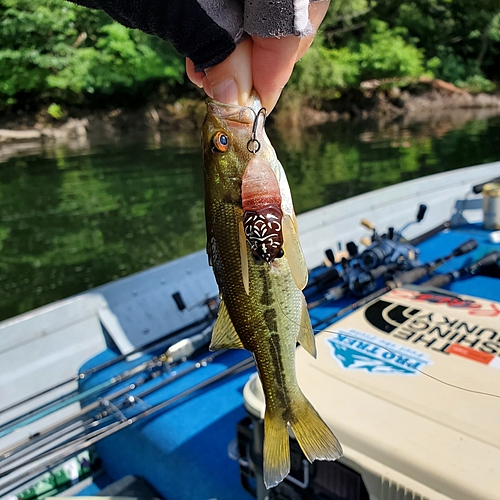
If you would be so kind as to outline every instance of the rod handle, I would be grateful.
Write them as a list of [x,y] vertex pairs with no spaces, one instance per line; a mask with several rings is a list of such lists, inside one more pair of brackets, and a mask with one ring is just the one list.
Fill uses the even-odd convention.
[[399,263],[390,263],[388,264],[382,265],[370,271],[370,274],[373,279],[376,279],[388,272],[393,271],[397,268],[398,264]]
[[470,252],[471,251],[476,249],[478,245],[477,241],[473,239],[469,239],[454,250],[451,254],[452,257],[460,256]]
[[424,286],[430,286],[438,288],[441,288],[445,286],[451,282],[454,278],[453,274],[451,273],[448,273],[444,274],[439,274],[432,277],[429,280],[422,284]]
[[416,217],[416,220],[419,224],[424,218],[425,214],[427,210],[427,206],[424,204],[420,204],[418,210]]
[[346,248],[348,252],[350,257],[353,257],[357,255],[358,253],[358,246],[353,241],[349,241],[346,245]]
[[430,271],[430,266],[426,264],[427,265],[420,266],[403,273],[395,277],[390,281],[386,284],[392,288],[404,286],[406,284],[411,284],[428,275]]
[[493,251],[483,257],[471,266],[471,270],[473,273],[477,271],[480,267],[492,265],[496,264],[500,259],[500,251]]
[[325,255],[329,262],[333,265],[335,265],[336,261],[334,252],[333,251],[331,248],[329,248],[325,250]]
[[372,230],[376,229],[375,228],[375,227],[371,222],[366,219],[362,218],[360,222],[361,225],[367,229]]

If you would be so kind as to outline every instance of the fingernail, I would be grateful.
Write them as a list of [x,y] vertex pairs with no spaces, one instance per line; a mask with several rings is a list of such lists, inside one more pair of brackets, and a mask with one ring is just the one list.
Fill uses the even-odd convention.
[[212,95],[213,98],[221,102],[228,104],[238,104],[238,88],[236,82],[233,78],[230,78],[218,84],[211,87]]

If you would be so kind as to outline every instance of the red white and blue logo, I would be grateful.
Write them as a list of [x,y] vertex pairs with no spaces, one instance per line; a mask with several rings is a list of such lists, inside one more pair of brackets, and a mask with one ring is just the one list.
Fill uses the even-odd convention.
[[330,353],[342,368],[350,370],[363,370],[370,373],[383,374],[394,374],[413,375],[418,373],[426,366],[432,364],[430,359],[426,354],[377,336],[359,331],[355,329],[348,329],[334,333],[325,339],[330,348]]

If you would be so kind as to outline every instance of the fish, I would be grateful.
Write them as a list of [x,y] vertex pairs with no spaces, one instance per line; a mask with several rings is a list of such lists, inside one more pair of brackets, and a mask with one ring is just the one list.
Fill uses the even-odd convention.
[[335,460],[343,454],[338,440],[299,388],[295,368],[295,354],[297,342],[316,358],[315,340],[303,291],[308,279],[308,271],[300,244],[291,194],[285,172],[265,132],[265,111],[261,106],[259,96],[254,92],[246,106],[228,105],[209,99],[202,134],[205,192],[205,208],[208,258],[218,284],[221,301],[210,344],[210,350],[234,348],[249,350],[253,355],[265,397],[263,464],[263,479],[268,490],[280,483],[290,471],[289,426],[308,460]]

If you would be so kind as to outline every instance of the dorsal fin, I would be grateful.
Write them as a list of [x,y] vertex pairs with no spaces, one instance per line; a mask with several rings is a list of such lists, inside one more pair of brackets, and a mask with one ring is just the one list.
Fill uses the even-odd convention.
[[222,299],[219,306],[217,319],[213,328],[211,344],[210,344],[209,350],[228,349],[245,349],[235,329],[224,302]]

